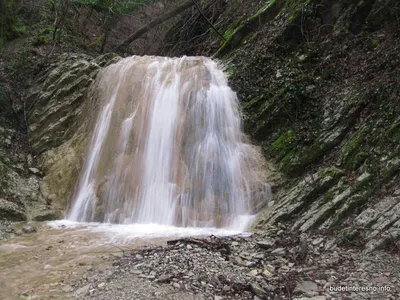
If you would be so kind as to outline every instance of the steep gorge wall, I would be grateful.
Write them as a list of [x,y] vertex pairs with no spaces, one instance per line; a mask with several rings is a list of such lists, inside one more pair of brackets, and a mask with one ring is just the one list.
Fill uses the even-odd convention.
[[[289,225],[292,230],[303,232],[316,230],[330,233],[337,236],[337,242],[352,246],[380,247],[394,242],[400,235],[400,201],[399,176],[400,164],[399,141],[400,57],[399,6],[396,1],[331,1],[327,0],[293,1],[277,1],[262,3],[248,16],[240,21],[234,20],[228,29],[224,22],[215,17],[216,28],[225,33],[226,41],[219,41],[214,49],[216,55],[226,66],[232,86],[239,93],[246,130],[263,149],[267,158],[283,176],[284,180],[275,184],[275,191],[271,206],[262,213],[254,229],[262,234],[271,225],[282,223]],[[200,35],[190,27],[176,30],[186,31],[179,36]],[[210,54],[200,47],[191,51],[197,54]],[[170,35],[173,41],[185,44],[184,40],[173,40],[178,35]],[[219,17],[225,20],[227,16],[222,11]],[[182,54],[172,48],[170,54]],[[219,39],[215,35],[211,39]]]
[[119,60],[118,56],[112,54],[101,56],[95,59],[89,56],[78,54],[63,54],[56,63],[52,65],[40,75],[27,96],[26,102],[30,104],[28,111],[29,128],[31,144],[37,155],[37,159],[40,163],[40,167],[44,175],[43,179],[40,183],[40,190],[42,201],[49,203],[55,217],[62,217],[62,213],[68,208],[70,199],[75,189],[75,185],[81,169],[89,137],[89,127],[92,108],[96,103],[96,98],[89,87],[90,87],[101,68]]

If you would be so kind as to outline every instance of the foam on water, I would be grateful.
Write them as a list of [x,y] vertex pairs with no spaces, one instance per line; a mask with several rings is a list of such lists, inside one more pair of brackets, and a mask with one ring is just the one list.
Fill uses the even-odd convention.
[[[212,235],[219,236],[248,235],[248,233],[238,230],[226,229],[211,227],[180,227],[157,224],[152,223],[148,224],[122,224],[100,223],[89,223],[77,222],[64,219],[63,220],[51,221],[47,222],[47,225],[54,229],[71,229],[102,234],[106,241],[120,243],[128,242],[137,239],[168,238],[191,237],[208,236]],[[243,216],[243,220],[249,223],[254,216]]]

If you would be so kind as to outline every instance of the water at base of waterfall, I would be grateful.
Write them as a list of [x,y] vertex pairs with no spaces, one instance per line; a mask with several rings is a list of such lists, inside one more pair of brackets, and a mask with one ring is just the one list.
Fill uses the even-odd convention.
[[240,216],[237,221],[236,227],[228,229],[211,227],[181,227],[156,224],[122,224],[100,223],[91,222],[89,223],[66,220],[48,221],[47,225],[53,229],[70,229],[77,230],[99,234],[103,235],[103,242],[111,242],[119,244],[129,243],[131,240],[144,238],[148,239],[167,238],[195,237],[208,236],[219,236],[248,235],[244,230],[254,220],[255,216]]

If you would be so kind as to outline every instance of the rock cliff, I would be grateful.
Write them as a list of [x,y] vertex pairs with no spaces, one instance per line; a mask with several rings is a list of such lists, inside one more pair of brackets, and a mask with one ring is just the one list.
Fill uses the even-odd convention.
[[[246,8],[234,1],[213,15],[217,29],[224,33],[226,39],[219,42],[219,48],[214,46],[215,56],[221,60],[230,76],[230,81],[240,98],[246,132],[263,148],[265,156],[282,176],[284,180],[273,182],[275,192],[269,207],[260,216],[254,230],[263,234],[268,227],[280,223],[290,224],[291,230],[303,232],[317,231],[328,233],[336,237],[339,244],[354,246],[365,246],[369,249],[391,245],[400,236],[399,143],[400,55],[399,8],[397,2],[388,0],[340,1],[319,0],[297,1],[270,0],[259,4],[253,14]],[[187,26],[180,35],[167,34],[167,43],[186,42],[178,37],[200,34],[194,27]],[[243,15],[235,17],[227,28],[227,12],[243,8]],[[197,54],[210,54],[209,50],[198,46],[190,50]],[[216,45],[217,35],[209,34],[200,38],[214,40],[209,45]],[[168,54],[180,54],[179,49],[172,47],[165,50]]]

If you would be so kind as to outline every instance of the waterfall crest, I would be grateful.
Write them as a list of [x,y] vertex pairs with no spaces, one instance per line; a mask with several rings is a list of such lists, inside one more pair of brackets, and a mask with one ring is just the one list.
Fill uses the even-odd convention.
[[68,219],[81,222],[139,223],[153,223],[178,226],[244,228],[257,209],[268,197],[269,189],[265,175],[263,158],[256,148],[249,144],[242,130],[236,94],[230,89],[226,76],[216,62],[204,57],[165,58],[161,57],[135,56],[123,60],[103,70],[97,79],[99,99],[97,116],[83,169],[73,197]]

